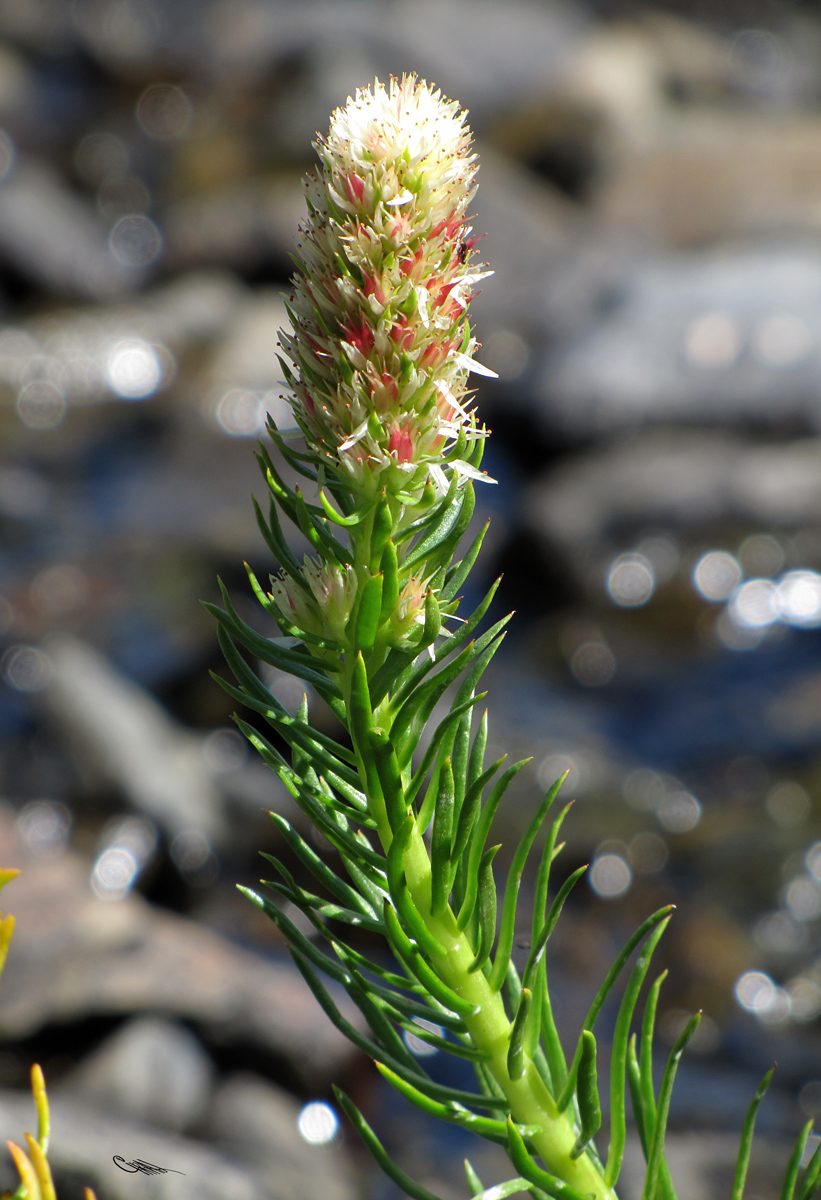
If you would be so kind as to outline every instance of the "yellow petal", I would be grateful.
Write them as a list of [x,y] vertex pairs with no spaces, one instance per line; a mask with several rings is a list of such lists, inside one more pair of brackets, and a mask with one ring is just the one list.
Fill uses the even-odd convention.
[[26,1200],[43,1200],[36,1172],[30,1160],[20,1147],[11,1141],[7,1141],[7,1145],[17,1168],[26,1194]]
[[39,1183],[42,1200],[56,1200],[56,1194],[49,1165],[41,1147],[31,1134],[27,1133],[25,1135],[29,1151],[29,1155]]
[[6,869],[0,868],[0,890],[9,882],[10,882],[20,874],[20,870],[10,868]]
[[38,1116],[38,1141],[44,1153],[47,1153],[50,1130],[50,1116],[49,1105],[43,1073],[39,1064],[33,1064],[31,1068],[31,1083],[32,1091]]
[[15,924],[15,918],[10,915],[5,918],[0,920],[0,973],[1,975],[5,962],[9,945]]

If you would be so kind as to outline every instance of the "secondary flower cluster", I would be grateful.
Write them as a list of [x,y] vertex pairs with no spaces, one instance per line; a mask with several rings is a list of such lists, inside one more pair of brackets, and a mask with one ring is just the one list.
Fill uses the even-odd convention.
[[[442,458],[464,429],[468,442],[484,435],[467,408],[469,371],[493,375],[473,360],[476,343],[465,315],[475,283],[490,274],[469,265],[474,243],[465,213],[475,190],[476,157],[472,152],[464,112],[414,76],[361,90],[333,115],[328,136],[316,144],[322,167],[306,184],[309,218],[297,238],[297,274],[289,308],[294,332],[281,334],[281,344],[293,366],[283,365],[294,394],[294,411],[309,443],[330,470],[354,491],[372,496],[382,489],[418,493],[429,477],[443,490]],[[452,465],[465,474],[478,474],[459,459]]]

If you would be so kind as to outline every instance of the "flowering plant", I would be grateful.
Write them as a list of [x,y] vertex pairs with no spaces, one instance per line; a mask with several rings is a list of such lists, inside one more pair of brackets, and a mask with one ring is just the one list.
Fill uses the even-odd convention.
[[[339,855],[334,870],[280,814],[270,814],[280,837],[325,895],[306,890],[278,858],[265,854],[278,876],[267,890],[303,911],[327,944],[327,954],[304,935],[270,896],[243,888],[286,937],[296,964],[332,1022],[374,1059],[380,1072],[411,1104],[506,1147],[517,1175],[487,1189],[467,1162],[467,1179],[473,1197],[494,1200],[523,1191],[564,1200],[614,1200],[625,1148],[627,1092],[648,1166],[642,1200],[675,1200],[663,1150],[676,1065],[700,1018],[695,1014],[673,1047],[657,1092],[652,1067],[653,1024],[663,975],[650,986],[638,1035],[630,1029],[655,948],[671,916],[667,907],[650,916],[625,945],[597,992],[571,1054],[566,1056],[553,1019],[546,963],[548,944],[566,899],[586,868],[574,872],[550,899],[551,871],[568,805],[552,816],[563,778],[550,788],[512,857],[499,913],[490,826],[506,790],[524,763],[486,762],[487,713],[473,724],[481,676],[500,645],[507,616],[478,634],[496,585],[468,618],[449,628],[487,527],[455,558],[471,519],[486,433],[469,406],[468,375],[483,372],[466,312],[476,284],[490,273],[472,264],[474,241],[466,221],[477,169],[463,112],[424,83],[411,77],[362,90],[332,117],[329,135],[317,143],[321,169],[307,181],[308,220],[300,232],[283,365],[305,449],[292,448],[271,423],[270,435],[287,463],[310,484],[311,496],[286,485],[264,445],[258,456],[270,496],[267,513],[256,507],[261,532],[280,569],[267,591],[249,570],[252,589],[282,636],[264,637],[241,619],[224,590],[225,609],[209,606],[219,622],[219,642],[238,683],[221,685],[275,730],[276,743],[239,718],[239,726]],[[295,716],[286,711],[249,665],[237,647],[311,685],[337,716],[345,735],[334,739],[308,723],[307,699]],[[610,1054],[610,1130],[606,1155],[595,1144],[601,1123],[595,1025],[606,998],[635,950],[639,951],[622,997]],[[543,825],[548,829],[537,872],[530,955],[521,976],[511,962],[519,887],[527,858]],[[403,1032],[474,1064],[478,1091],[464,1091],[433,1081],[410,1051]],[[393,1162],[352,1100],[337,1089],[337,1098],[381,1166],[410,1197],[432,1199]],[[809,1200],[821,1184],[821,1148],[798,1179],[810,1126],[805,1127],[787,1166],[782,1199]],[[769,1075],[751,1103],[742,1138],[732,1200],[743,1197],[754,1121]],[[338,982],[360,1009],[371,1032],[366,1035],[343,1018],[318,973]],[[343,938],[345,927],[381,934],[393,961],[372,959]],[[280,512],[305,536],[312,553],[301,566],[282,532]],[[434,709],[448,695],[449,710],[435,722]]]
[[[50,1111],[42,1069],[38,1064],[33,1064],[30,1071],[31,1087],[37,1116],[38,1134],[36,1138],[28,1132],[24,1134],[28,1153],[13,1141],[7,1139],[6,1143],[21,1181],[15,1192],[5,1192],[0,1200],[57,1200],[50,1167],[47,1156],[50,1133]],[[0,913],[0,976],[3,971],[15,923],[14,917],[8,914],[4,919]],[[17,869],[0,869],[0,890],[20,873]],[[93,1190],[87,1187],[84,1193],[85,1200],[97,1200]]]

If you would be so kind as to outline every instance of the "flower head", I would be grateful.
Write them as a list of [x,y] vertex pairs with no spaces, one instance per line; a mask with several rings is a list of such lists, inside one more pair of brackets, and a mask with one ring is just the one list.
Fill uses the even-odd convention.
[[441,487],[445,479],[438,464],[464,428],[469,440],[484,436],[466,406],[469,371],[493,374],[472,361],[476,343],[465,315],[475,284],[489,274],[470,264],[473,243],[465,214],[475,190],[476,163],[463,111],[425,83],[412,76],[361,90],[333,115],[328,136],[316,144],[322,166],[306,183],[309,216],[297,241],[299,270],[289,308],[294,331],[280,338],[292,366],[285,365],[297,420],[326,466],[357,491],[422,489],[429,472]]
[[283,617],[297,627],[315,635],[326,633],[341,640],[344,636],[357,591],[357,579],[352,567],[319,562],[306,556],[301,575],[308,589],[283,572],[280,576],[271,578],[271,593]]

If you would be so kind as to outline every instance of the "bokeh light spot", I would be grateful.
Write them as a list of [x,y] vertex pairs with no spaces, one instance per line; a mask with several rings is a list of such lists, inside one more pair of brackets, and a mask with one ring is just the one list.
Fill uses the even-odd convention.
[[699,559],[693,572],[693,584],[702,597],[710,601],[723,601],[729,597],[741,580],[742,572],[740,565],[736,558],[727,552],[718,550],[713,550],[706,553]]
[[622,607],[638,607],[648,602],[652,595],[655,587],[655,575],[652,565],[643,554],[625,554],[619,556],[611,563],[607,578],[607,591],[614,603]]
[[618,897],[626,893],[632,883],[632,872],[628,863],[621,855],[613,853],[605,853],[595,859],[589,875],[590,886],[594,892],[601,897],[609,899]]
[[304,1106],[300,1112],[297,1121],[297,1127],[302,1138],[311,1145],[325,1145],[331,1142],[337,1134],[339,1126],[338,1117],[330,1105],[322,1101],[311,1101]]
[[114,258],[122,265],[128,267],[140,268],[148,266],[157,260],[162,250],[162,236],[157,226],[149,217],[141,213],[123,215],[115,224],[109,236],[109,248]]
[[107,355],[105,370],[106,380],[114,392],[124,399],[135,400],[147,398],[156,391],[162,380],[162,370],[158,355],[154,347],[142,339],[135,338],[121,341],[114,346]]
[[67,410],[67,401],[61,389],[50,380],[33,380],[22,389],[16,403],[16,410],[23,423],[32,430],[49,430],[55,428],[62,422]]

